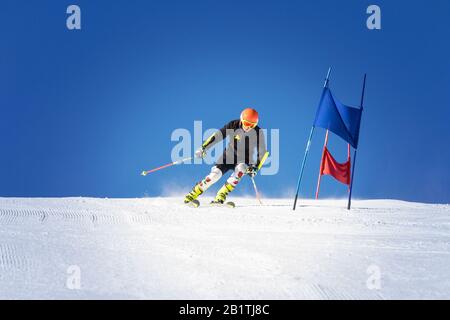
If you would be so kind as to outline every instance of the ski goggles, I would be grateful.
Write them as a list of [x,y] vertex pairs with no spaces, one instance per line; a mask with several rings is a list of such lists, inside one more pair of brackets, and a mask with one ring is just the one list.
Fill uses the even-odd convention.
[[257,124],[257,122],[253,122],[246,120],[241,120],[242,126],[245,128],[255,128]]

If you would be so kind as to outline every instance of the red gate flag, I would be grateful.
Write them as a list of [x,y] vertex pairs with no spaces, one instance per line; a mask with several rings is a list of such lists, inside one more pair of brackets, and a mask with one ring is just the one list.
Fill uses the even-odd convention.
[[331,175],[337,180],[346,185],[350,185],[351,169],[351,165],[350,156],[346,163],[340,163],[336,161],[328,150],[326,146],[324,148],[320,169],[320,175]]

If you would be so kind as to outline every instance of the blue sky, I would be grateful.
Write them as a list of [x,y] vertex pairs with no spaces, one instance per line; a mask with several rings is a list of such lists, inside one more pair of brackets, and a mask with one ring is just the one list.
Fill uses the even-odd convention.
[[[2,150],[0,160],[0,196],[48,197],[55,196],[138,197],[145,195],[157,196],[170,190],[186,192],[210,170],[208,165],[184,165],[167,169],[146,177],[139,176],[140,172],[169,162],[174,142],[170,141],[171,132],[177,128],[192,129],[194,120],[202,120],[205,128],[219,127],[238,116],[242,108],[250,106],[260,111],[260,127],[280,129],[280,169],[278,175],[257,177],[258,186],[266,196],[293,196],[303,151],[315,113],[327,68],[333,66],[330,86],[340,101],[352,105],[359,105],[363,74],[367,73],[367,85],[354,185],[354,198],[392,198],[416,201],[449,203],[450,199],[449,140],[450,94],[450,27],[447,21],[450,9],[448,0],[424,1],[212,1],[35,1],[7,1],[1,3],[0,22],[2,38],[0,45],[0,129]],[[302,185],[302,196],[313,197],[325,131],[317,129]],[[82,14],[82,31],[69,31],[66,27],[66,7],[71,4],[80,5]],[[366,7],[371,4],[380,5],[382,13],[382,29],[371,31],[366,28]],[[325,197],[346,197],[346,187],[324,176],[321,195]],[[333,135],[328,145],[338,160],[345,161],[346,145]],[[250,181],[242,181],[238,194],[253,194]],[[207,192],[217,191],[220,183]]]

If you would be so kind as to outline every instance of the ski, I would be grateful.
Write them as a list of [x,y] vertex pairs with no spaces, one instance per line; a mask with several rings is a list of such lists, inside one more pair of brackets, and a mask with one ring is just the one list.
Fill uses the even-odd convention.
[[235,203],[230,201],[223,203],[212,201],[210,204],[211,206],[224,207],[224,206],[230,208],[235,208]]
[[193,208],[198,208],[200,206],[200,202],[197,200],[193,200],[189,202],[185,202],[185,206],[186,205]]
[[230,201],[228,202],[226,202],[225,205],[226,206],[230,208],[235,208],[235,203]]

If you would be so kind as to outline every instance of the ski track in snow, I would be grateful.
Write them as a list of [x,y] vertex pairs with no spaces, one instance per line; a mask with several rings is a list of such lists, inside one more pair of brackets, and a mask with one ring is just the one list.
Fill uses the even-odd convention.
[[[301,200],[297,211],[293,212],[291,199],[264,199],[264,207],[251,198],[235,198],[236,209],[211,207],[204,205],[196,209],[186,207],[180,203],[180,198],[105,199],[95,198],[0,198],[0,299],[86,299],[90,298],[103,299],[119,298],[132,299],[450,299],[450,205],[425,204],[391,200],[356,200],[350,213],[345,208],[346,200]],[[72,276],[69,266],[77,266],[80,271],[80,289],[69,289],[67,282]],[[370,289],[367,284],[371,277],[371,266],[380,271],[379,287]],[[202,197],[202,204],[207,204],[212,198]]]

